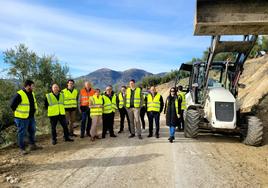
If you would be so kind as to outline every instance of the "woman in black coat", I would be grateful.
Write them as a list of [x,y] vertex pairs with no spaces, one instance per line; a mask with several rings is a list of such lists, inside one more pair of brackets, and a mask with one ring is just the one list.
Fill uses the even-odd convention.
[[180,97],[178,97],[176,93],[177,93],[175,87],[173,87],[170,89],[170,93],[166,100],[164,112],[166,115],[166,125],[169,126],[170,134],[170,136],[168,140],[172,143],[175,138],[175,131],[176,125],[180,116],[181,106],[181,101]]

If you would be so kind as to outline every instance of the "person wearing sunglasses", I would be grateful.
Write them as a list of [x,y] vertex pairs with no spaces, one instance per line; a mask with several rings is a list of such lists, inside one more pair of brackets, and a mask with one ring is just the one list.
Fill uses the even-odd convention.
[[173,141],[175,138],[175,130],[177,122],[180,117],[181,109],[181,102],[182,104],[181,98],[177,96],[177,92],[175,87],[172,87],[170,90],[169,95],[166,100],[164,111],[164,112],[166,115],[166,125],[169,126],[170,137],[168,139],[170,143],[173,143]]

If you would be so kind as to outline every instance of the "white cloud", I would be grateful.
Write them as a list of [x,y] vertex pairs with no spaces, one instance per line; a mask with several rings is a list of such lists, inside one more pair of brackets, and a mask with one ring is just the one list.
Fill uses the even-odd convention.
[[[134,28],[121,21],[80,15],[49,7],[38,5],[34,5],[17,1],[0,1],[0,49],[3,50],[13,47],[19,43],[24,43],[32,49],[40,54],[55,54],[61,60],[68,63],[70,67],[75,67],[78,69],[85,70],[85,64],[90,65],[90,69],[96,67],[118,67],[119,71],[124,67],[132,67],[138,62],[142,63],[135,65],[148,70],[151,64],[145,63],[152,61],[160,64],[154,68],[161,71],[161,62],[166,58],[173,58],[178,55],[182,55],[192,49],[201,49],[206,44],[205,40],[194,38],[190,36],[171,35],[148,31]],[[147,61],[141,58],[146,55],[149,56],[158,56],[159,60],[155,61],[151,58]]]

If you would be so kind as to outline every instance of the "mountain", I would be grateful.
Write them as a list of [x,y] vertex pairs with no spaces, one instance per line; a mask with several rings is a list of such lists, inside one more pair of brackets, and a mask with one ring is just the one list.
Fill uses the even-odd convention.
[[76,78],[75,80],[87,80],[91,81],[91,82],[95,88],[98,88],[103,89],[108,85],[117,85],[119,86],[124,85],[128,85],[129,81],[132,79],[133,79],[137,82],[142,80],[143,77],[149,76],[153,75],[153,74],[143,70],[139,69],[131,69],[124,71],[117,71],[105,68],[102,68],[90,73],[87,75]]
[[162,72],[154,75],[156,76],[163,77],[164,76],[168,73],[166,72]]

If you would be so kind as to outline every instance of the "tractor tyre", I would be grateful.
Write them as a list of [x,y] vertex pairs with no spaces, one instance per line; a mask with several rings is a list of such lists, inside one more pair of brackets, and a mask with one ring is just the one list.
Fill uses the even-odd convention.
[[262,144],[263,138],[263,127],[262,123],[259,118],[258,118],[255,116],[248,116],[247,119],[247,131],[245,137],[243,141],[244,144],[252,146],[260,146]]
[[192,109],[188,109],[190,110],[185,111],[185,119],[184,136],[187,138],[193,138],[197,137],[198,133],[198,126],[200,122],[200,113],[196,110]]

